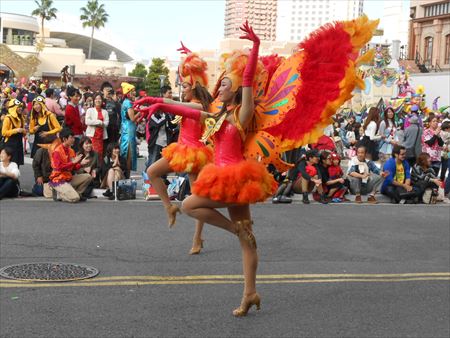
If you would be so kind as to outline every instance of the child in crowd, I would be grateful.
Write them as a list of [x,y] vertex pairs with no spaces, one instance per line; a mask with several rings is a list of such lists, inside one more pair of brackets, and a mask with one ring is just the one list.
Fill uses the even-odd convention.
[[328,167],[329,181],[336,181],[328,187],[328,197],[332,199],[333,202],[338,203],[344,201],[348,201],[344,196],[347,191],[347,187],[345,185],[344,174],[342,169],[340,165],[341,159],[337,153],[332,153],[331,156],[332,164]]

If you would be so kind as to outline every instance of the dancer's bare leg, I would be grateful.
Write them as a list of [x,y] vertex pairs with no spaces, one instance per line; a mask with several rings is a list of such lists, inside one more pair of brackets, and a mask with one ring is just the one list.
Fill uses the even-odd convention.
[[167,192],[167,188],[162,178],[161,177],[166,174],[172,171],[170,167],[169,162],[164,158],[162,158],[152,164],[147,170],[147,174],[149,178],[152,185],[159,196],[164,205],[168,218],[168,224],[170,228],[175,224],[176,218],[176,213],[180,211],[179,207],[170,203],[170,199]]
[[[249,241],[239,237],[242,253],[242,257],[244,280],[244,287],[243,298],[248,297],[254,295],[256,292],[256,274],[258,262],[257,248],[250,245]],[[251,220],[250,208],[248,204],[243,206],[239,206],[229,207],[228,209],[231,220],[235,223],[239,221],[247,220]],[[249,231],[252,231],[252,227],[251,222],[248,226],[250,227]]]
[[150,165],[147,170],[147,174],[153,187],[161,199],[165,207],[169,207],[171,203],[170,204],[170,199],[167,192],[167,187],[162,178],[161,177],[171,172],[171,169],[169,163],[165,158],[162,158]]
[[236,228],[233,222],[221,213],[214,209],[219,208],[225,208],[229,206],[229,204],[217,202],[204,197],[200,197],[195,195],[191,195],[184,200],[182,204],[182,208],[183,212],[196,219],[202,222],[210,224],[221,228],[225,230],[234,234],[236,233]]
[[[191,255],[200,253],[201,250],[203,246],[202,232],[204,223],[202,221],[196,220],[195,223],[195,232],[193,237],[192,246],[190,253]],[[197,178],[197,175],[193,174],[189,174],[189,180],[191,185],[194,183]]]

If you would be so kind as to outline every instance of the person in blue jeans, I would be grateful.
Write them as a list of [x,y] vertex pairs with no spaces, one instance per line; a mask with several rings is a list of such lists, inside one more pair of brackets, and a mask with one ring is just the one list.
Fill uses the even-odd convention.
[[403,198],[407,203],[411,203],[418,196],[417,191],[415,191],[411,183],[410,168],[408,161],[406,161],[406,149],[404,146],[394,145],[392,153],[393,157],[386,161],[382,170],[389,173],[385,179],[381,188],[381,193],[390,197],[393,203],[398,204]]

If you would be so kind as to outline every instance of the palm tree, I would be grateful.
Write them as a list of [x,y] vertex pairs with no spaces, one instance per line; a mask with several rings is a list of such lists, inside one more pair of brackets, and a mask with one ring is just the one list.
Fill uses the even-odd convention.
[[94,32],[94,29],[99,29],[100,27],[104,27],[105,24],[109,15],[106,12],[103,4],[99,5],[98,0],[89,0],[86,7],[81,8],[82,15],[80,15],[80,20],[83,21],[83,27],[92,27],[91,37],[90,40],[88,58],[91,59],[92,44]]
[[45,42],[44,41],[44,21],[46,20],[48,21],[52,19],[52,18],[56,18],[56,14],[57,10],[56,8],[51,7],[53,3],[53,0],[39,0],[41,1],[35,0],[36,5],[38,6],[31,14],[31,15],[40,17],[41,19],[41,43]]

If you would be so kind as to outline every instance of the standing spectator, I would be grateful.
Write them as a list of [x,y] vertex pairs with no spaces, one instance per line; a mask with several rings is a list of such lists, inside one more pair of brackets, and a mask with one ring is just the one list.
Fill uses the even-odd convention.
[[381,135],[385,138],[381,141],[379,153],[379,157],[381,164],[381,166],[391,157],[392,151],[394,145],[398,144],[397,134],[397,130],[394,119],[395,114],[393,108],[389,107],[385,113],[384,119],[380,122],[379,133]]
[[364,135],[360,143],[362,145],[367,149],[368,158],[373,161],[378,161],[378,142],[380,139],[384,139],[384,136],[378,135],[378,131],[380,123],[381,118],[380,117],[379,109],[376,107],[370,107],[368,115],[363,125]]
[[88,163],[90,159],[84,159],[82,154],[75,155],[75,153],[72,147],[76,141],[72,131],[69,129],[64,129],[60,132],[60,136],[62,143],[56,147],[51,156],[52,172],[50,176],[50,185],[53,190],[53,199],[57,201],[58,195],[61,200],[73,203],[73,202],[86,201],[85,197],[81,196],[92,180],[92,176],[87,173],[83,174],[73,175],[72,172],[77,170]]
[[444,142],[440,135],[441,129],[438,124],[438,118],[431,112],[428,117],[429,124],[429,128],[425,129],[422,136],[422,143],[423,151],[429,154],[431,159],[431,165],[437,176],[439,173],[441,162],[441,155],[444,144]]
[[104,109],[102,109],[103,103],[103,99],[101,93],[97,93],[94,97],[94,107],[88,109],[86,113],[86,123],[87,127],[86,132],[86,136],[90,137],[92,141],[92,145],[95,152],[97,152],[101,162],[103,158],[103,148],[104,142],[108,137],[107,129],[109,122],[109,116],[108,112]]
[[33,195],[38,196],[44,196],[50,198],[52,194],[48,185],[49,180],[52,170],[49,152],[47,148],[39,148],[36,152],[33,158],[32,166],[35,180],[32,190]]
[[415,164],[417,156],[422,152],[421,137],[422,139],[422,129],[419,124],[418,118],[416,116],[412,116],[409,120],[409,125],[404,132],[404,138],[403,145],[406,149],[406,159],[411,166]]
[[23,115],[23,104],[19,100],[15,99],[11,99],[7,105],[8,112],[4,118],[2,125],[2,135],[4,139],[4,147],[9,147],[12,151],[12,155],[11,162],[15,163],[19,166],[24,164],[24,147],[23,139],[25,134],[26,136],[25,121]]
[[411,171],[411,179],[414,189],[417,193],[417,196],[421,201],[426,190],[427,189],[431,189],[437,191],[442,184],[442,181],[439,180],[431,166],[431,161],[429,153],[421,153],[417,159],[417,163],[413,167]]
[[[171,123],[173,119],[170,115],[163,112],[157,112],[151,116],[147,123],[148,143],[148,160],[146,164],[147,168],[152,164],[161,158],[161,152],[164,147],[171,143],[172,135],[176,127],[177,126]],[[172,89],[168,86],[164,86],[161,90],[163,98],[172,99]]]
[[355,203],[362,203],[361,195],[369,194],[368,195],[367,203],[374,204],[378,203],[375,196],[378,191],[379,191],[384,179],[388,174],[385,172],[381,172],[374,162],[366,159],[367,152],[365,146],[358,146],[356,156],[350,159],[348,173],[348,177],[350,185],[350,191],[357,196],[355,196]]
[[107,188],[107,190],[102,194],[110,199],[114,199],[114,183],[122,179],[129,177],[129,171],[127,170],[127,166],[126,159],[120,156],[120,146],[116,143],[110,143],[107,148],[106,153],[103,164],[101,168],[101,188]]
[[136,122],[141,118],[141,112],[135,113],[132,107],[134,101],[136,97],[136,91],[134,86],[128,83],[124,82],[121,85],[123,94],[125,98],[122,104],[121,115],[122,124],[121,129],[120,156],[121,156],[127,159],[127,170],[137,170],[137,153],[136,130]]
[[56,100],[55,96],[55,92],[53,88],[48,88],[45,92],[46,96],[45,100],[45,104],[49,111],[56,114],[57,118],[60,120],[64,120],[64,112]]
[[48,144],[53,142],[56,138],[57,133],[61,131],[62,129],[57,119],[55,114],[48,110],[45,104],[45,99],[41,96],[36,96],[33,102],[32,109],[30,115],[30,119],[29,130],[30,134],[35,135],[33,145],[31,151],[31,157],[33,158],[40,144]]
[[0,200],[6,197],[18,197],[20,190],[18,180],[20,172],[16,163],[11,161],[13,156],[13,149],[6,147],[0,152]]
[[299,161],[298,165],[298,169],[299,175],[294,185],[294,191],[297,193],[302,193],[303,197],[302,203],[309,204],[310,202],[308,197],[308,193],[311,193],[315,188],[320,195],[320,202],[326,205],[327,201],[325,195],[323,186],[318,165],[320,158],[320,153],[315,149],[307,151],[306,156]]
[[[444,142],[444,145],[442,151],[441,157],[441,161],[442,165],[441,166],[440,177],[441,181],[444,181],[446,176],[447,169],[449,168],[450,156],[449,157],[450,151],[450,121],[444,121],[441,126],[441,137]],[[450,168],[449,170],[449,177],[450,175]]]
[[63,115],[68,102],[67,91],[66,86],[62,86],[60,91],[58,101],[57,99],[59,106],[60,104],[62,111],[63,109]]
[[79,142],[83,135],[84,129],[80,116],[79,103],[81,96],[79,90],[73,87],[69,87],[67,90],[67,94],[69,98],[69,101],[66,107],[65,114],[65,126],[69,128],[72,132],[74,136],[74,140],[73,149],[78,152]]
[[418,196],[411,183],[410,168],[408,161],[406,161],[406,151],[405,147],[396,145],[393,149],[393,158],[391,158],[384,164],[384,170],[388,172],[388,174],[382,186],[381,193],[390,197],[393,203],[398,204],[403,198],[408,202],[414,201],[412,200]]
[[104,107],[108,114],[109,119],[109,123],[107,127],[107,135],[108,137],[105,141],[104,148],[106,148],[108,143],[118,143],[120,135],[119,131],[120,121],[120,105],[115,98],[115,93],[112,87],[113,86],[106,81],[102,86],[102,90],[104,98]]

